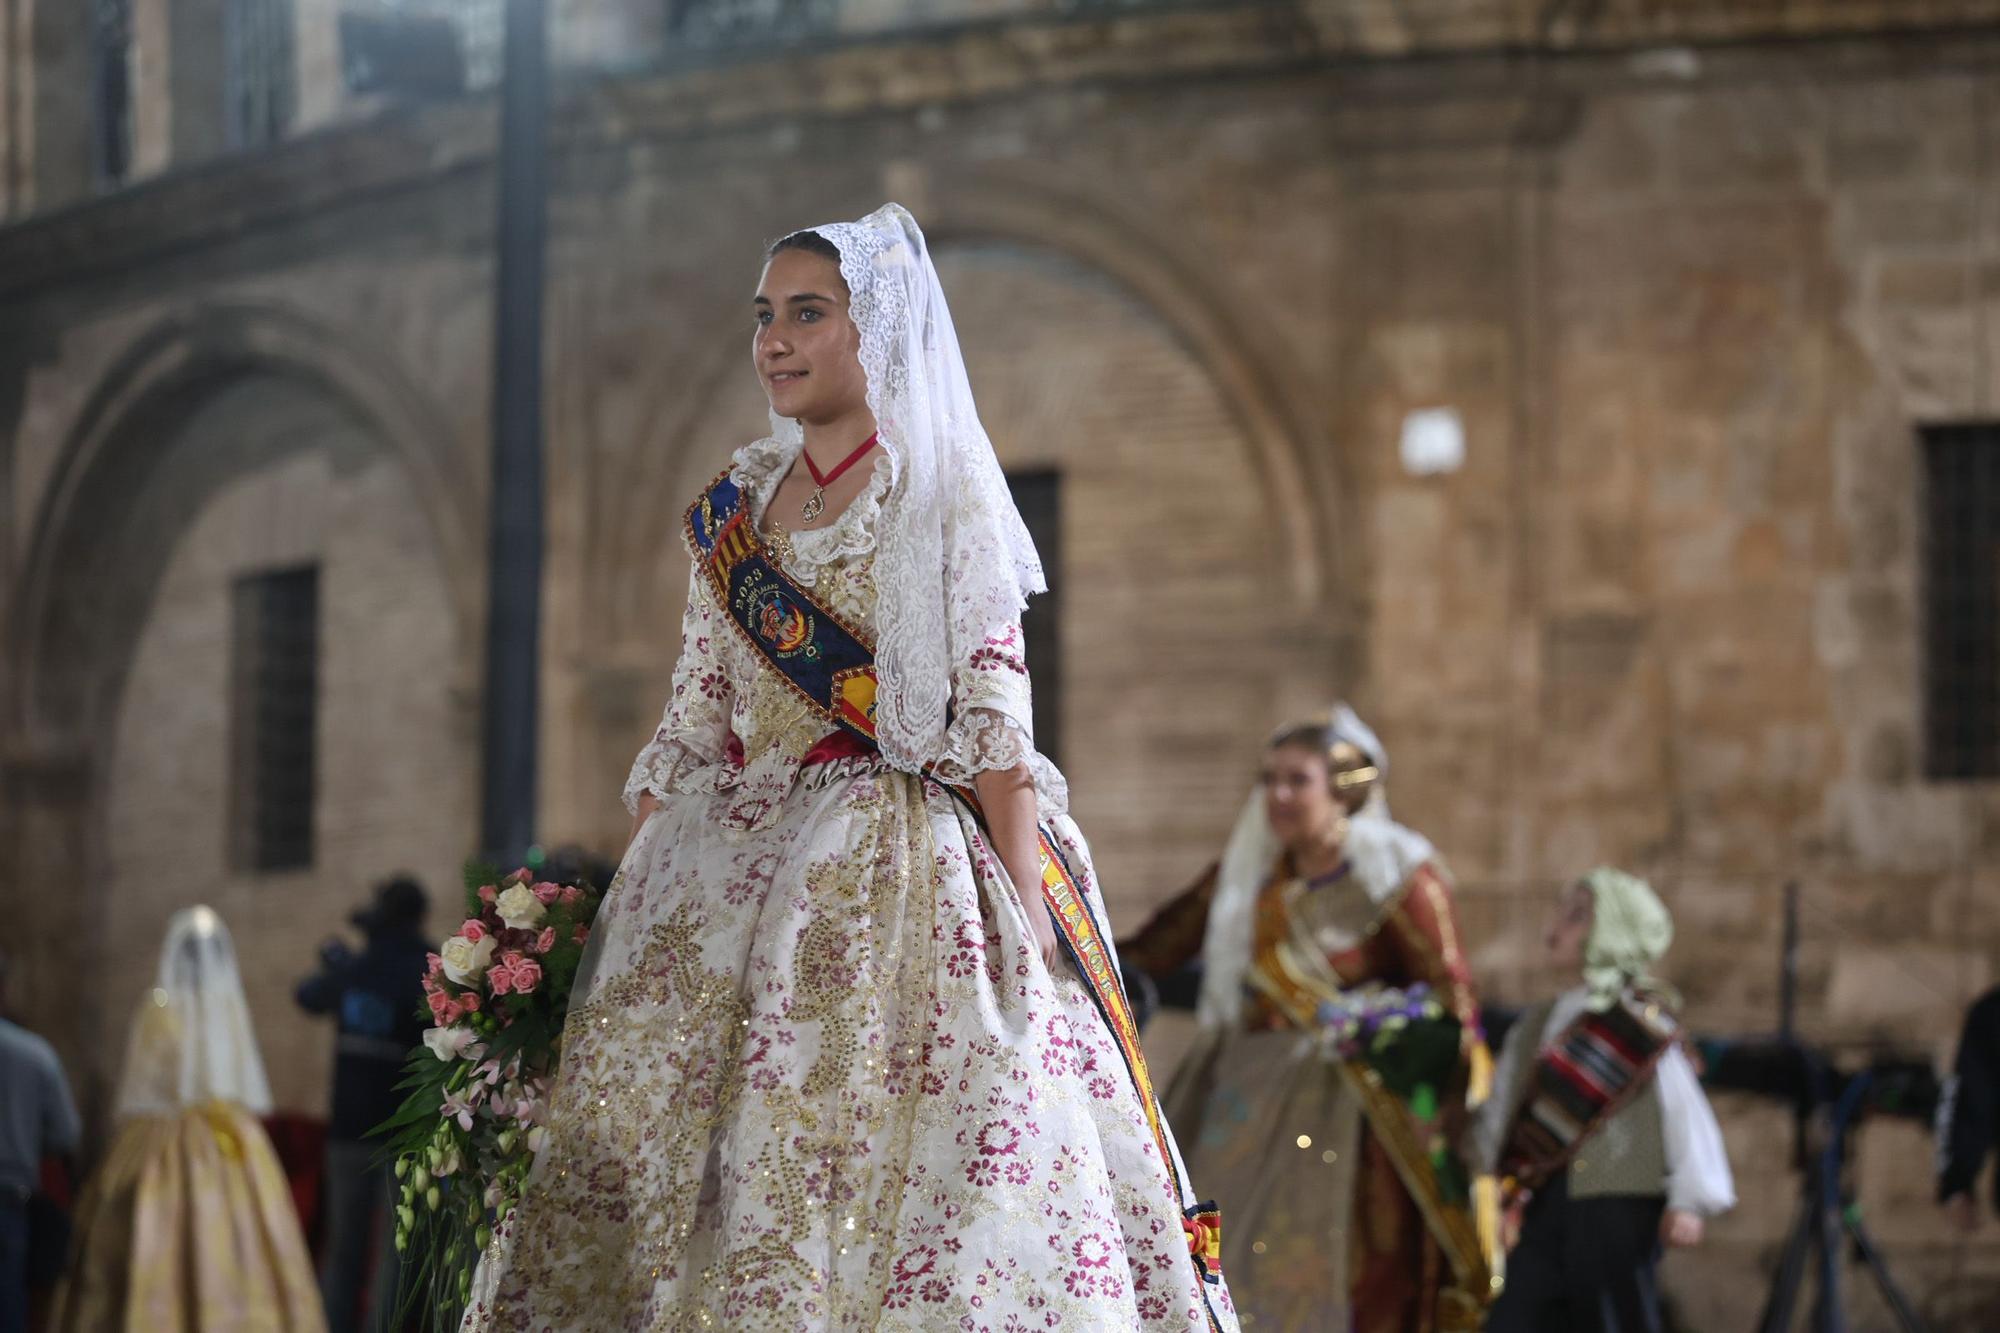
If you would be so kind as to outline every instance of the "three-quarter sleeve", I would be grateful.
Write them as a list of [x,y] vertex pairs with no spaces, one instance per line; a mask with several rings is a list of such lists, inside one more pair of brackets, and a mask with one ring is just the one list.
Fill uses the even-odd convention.
[[1432,863],[1426,862],[1414,869],[1389,922],[1411,980],[1427,982],[1468,1033],[1480,1031],[1479,1005],[1452,896],[1445,879]]
[[1139,968],[1156,979],[1169,976],[1193,961],[1202,951],[1219,878],[1220,863],[1208,867],[1196,881],[1159,909],[1135,933],[1117,942],[1118,954],[1122,963]]
[[936,771],[949,782],[970,783],[980,772],[1009,769],[1031,761],[1035,753],[1032,722],[1032,691],[1025,655],[1025,639],[1017,619],[992,629],[956,666],[952,674],[952,716]]
[[1669,1208],[1706,1217],[1717,1216],[1736,1205],[1733,1178],[1720,1128],[1685,1051],[1677,1043],[1661,1056],[1654,1074],[1660,1100],[1667,1171],[1667,1200]]
[[729,629],[699,568],[692,573],[683,624],[681,654],[672,679],[672,690],[659,728],[634,761],[624,791],[625,807],[635,813],[642,793],[664,798],[696,771],[720,766],[727,756],[734,693],[721,654],[723,637]]

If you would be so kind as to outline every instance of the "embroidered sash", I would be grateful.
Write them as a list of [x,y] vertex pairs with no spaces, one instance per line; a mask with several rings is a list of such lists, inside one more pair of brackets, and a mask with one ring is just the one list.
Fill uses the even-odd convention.
[[1679,1023],[1663,1004],[1628,989],[1606,1012],[1585,1012],[1543,1050],[1530,1076],[1528,1094],[1514,1119],[1499,1161],[1499,1174],[1518,1189],[1532,1190],[1564,1169],[1589,1136],[1647,1086],[1659,1061],[1679,1037]]
[[[877,750],[874,716],[877,684],[872,646],[864,635],[794,581],[765,550],[740,488],[726,472],[704,492],[686,514],[687,533],[713,593],[747,643],[826,721]],[[1120,1052],[1175,1192],[1189,1254],[1205,1285],[1220,1281],[1220,1214],[1212,1202],[1181,1210],[1184,1189],[1140,1043],[1137,1023],[1099,923],[1050,829],[1038,826],[1043,896],[1059,937]],[[985,817],[975,794],[968,788],[939,781],[986,828]],[[1209,1310],[1210,1326],[1220,1327]]]

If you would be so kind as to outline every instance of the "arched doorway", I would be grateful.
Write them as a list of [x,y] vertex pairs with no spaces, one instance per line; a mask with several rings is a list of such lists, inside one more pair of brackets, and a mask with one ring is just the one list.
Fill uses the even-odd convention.
[[[88,1102],[100,1105],[121,1053],[126,1017],[150,980],[163,921],[178,906],[208,901],[231,923],[278,1102],[314,1112],[322,1105],[330,1035],[295,1010],[289,992],[376,878],[405,868],[428,878],[436,895],[455,892],[457,863],[472,839],[475,660],[464,525],[442,478],[446,436],[393,374],[356,361],[331,336],[279,315],[206,310],[140,341],[79,421],[40,516],[28,569],[15,598],[10,749],[43,762],[27,770],[15,816],[29,882],[71,888],[34,915],[23,1008],[59,1041]],[[304,863],[273,872],[246,861],[231,836],[244,787],[240,593],[248,579],[302,569],[314,571],[314,662],[309,692],[310,852]]]

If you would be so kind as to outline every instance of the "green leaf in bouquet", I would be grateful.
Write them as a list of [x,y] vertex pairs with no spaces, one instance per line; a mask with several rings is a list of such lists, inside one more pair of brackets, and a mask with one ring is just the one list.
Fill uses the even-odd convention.
[[1407,1102],[1421,1085],[1435,1088],[1450,1085],[1460,1055],[1460,1025],[1454,1017],[1412,1020],[1385,1041],[1379,1036],[1365,1056],[1365,1062],[1379,1074],[1384,1087]]
[[479,915],[485,907],[478,894],[479,889],[491,885],[496,887],[503,874],[495,865],[477,861],[469,861],[464,865],[463,882],[465,895],[466,915],[470,917]]
[[1462,1159],[1454,1152],[1441,1144],[1431,1152],[1430,1167],[1440,1195],[1447,1204],[1461,1205],[1469,1203],[1471,1193],[1469,1173]]

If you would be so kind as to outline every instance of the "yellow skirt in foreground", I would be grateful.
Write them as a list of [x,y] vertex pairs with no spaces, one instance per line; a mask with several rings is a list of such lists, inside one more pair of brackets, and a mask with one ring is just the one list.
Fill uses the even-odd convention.
[[79,1201],[72,1255],[56,1300],[51,1330],[62,1333],[323,1333],[326,1327],[314,1275],[286,1180],[264,1130],[246,1111],[218,1101],[174,1116],[138,1117],[125,1123]]

